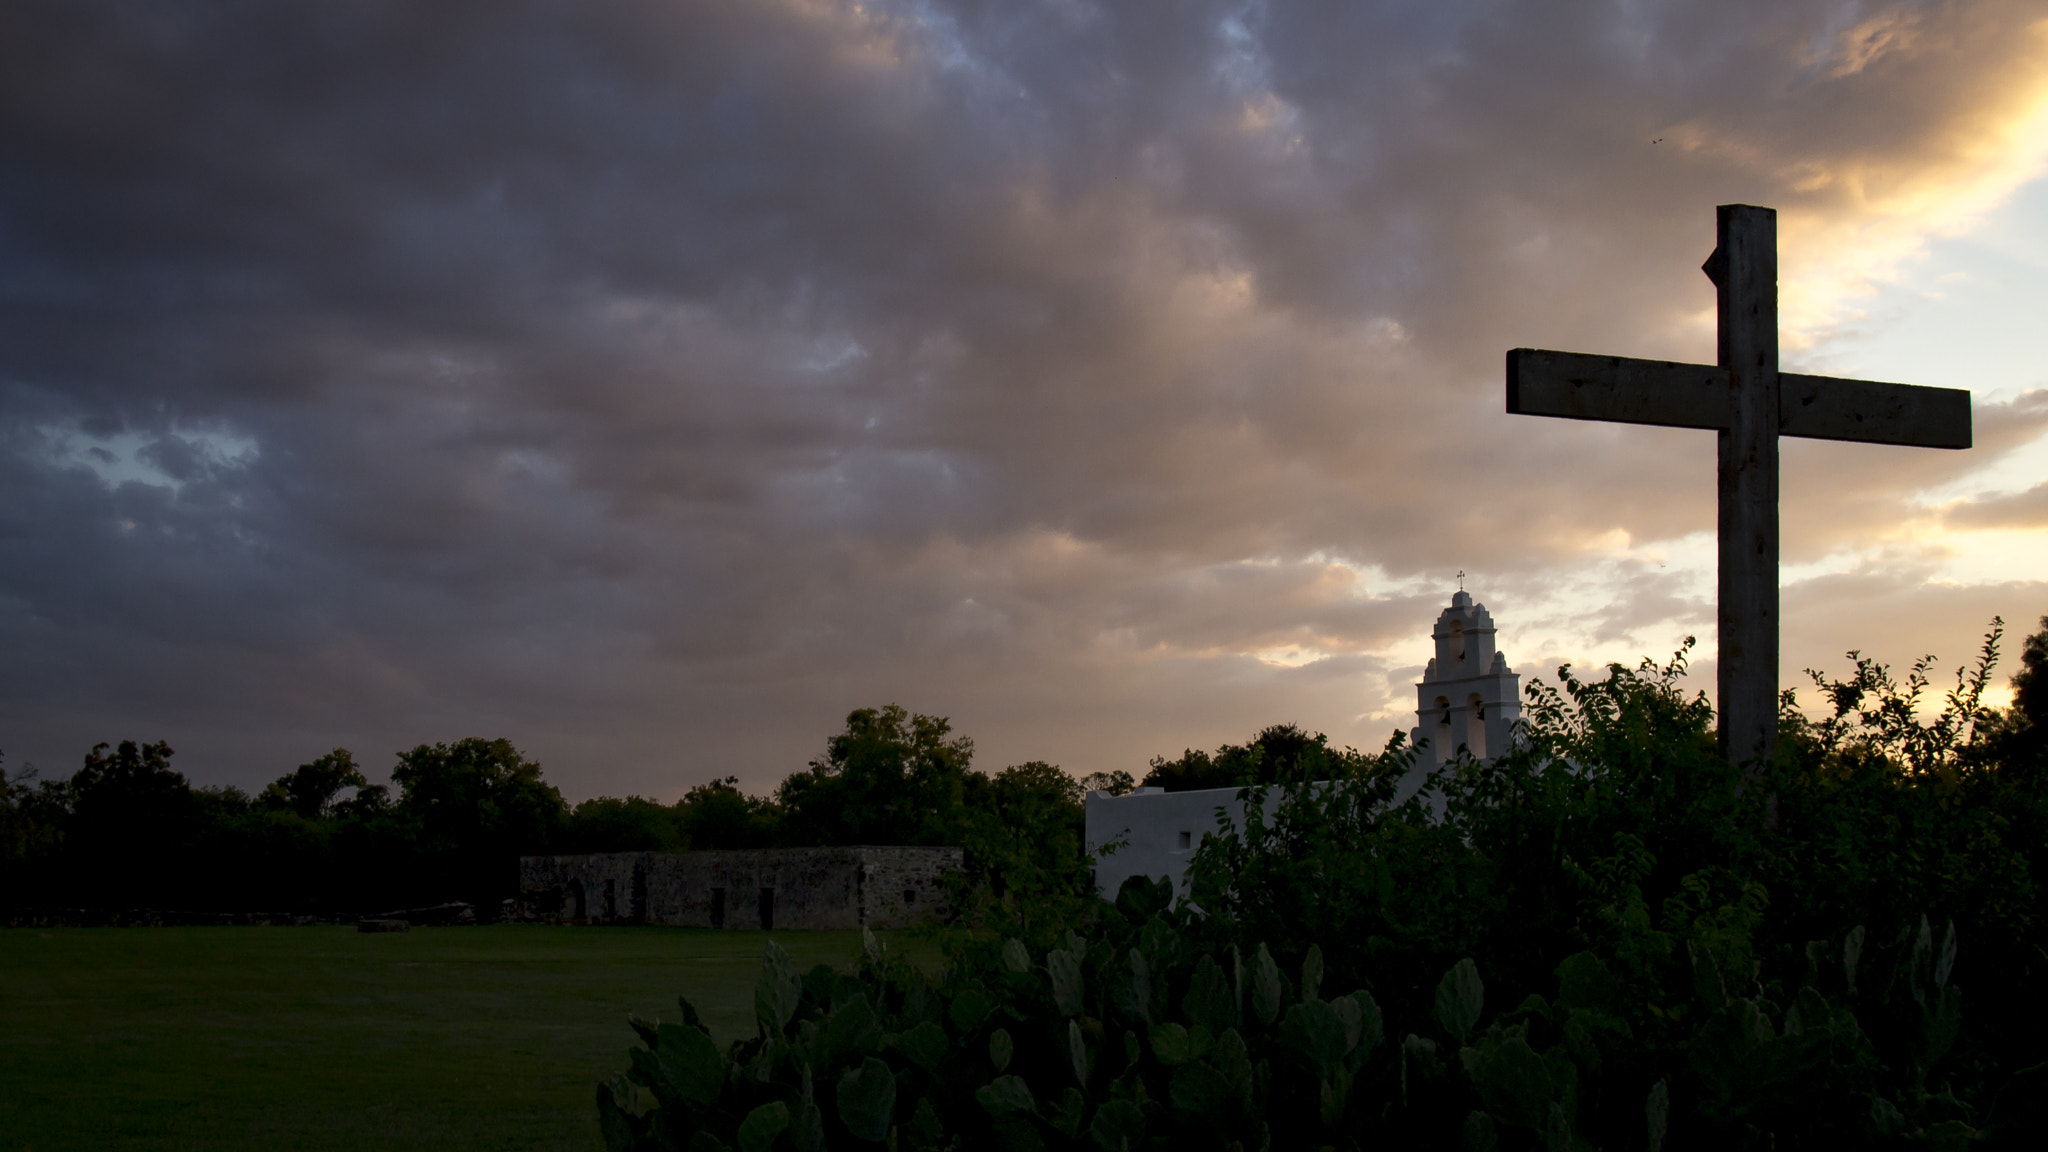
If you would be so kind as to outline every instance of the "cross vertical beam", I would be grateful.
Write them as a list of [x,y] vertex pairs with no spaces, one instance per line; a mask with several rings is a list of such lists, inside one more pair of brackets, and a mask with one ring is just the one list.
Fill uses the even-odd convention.
[[1778,335],[1776,212],[1772,208],[1725,204],[1717,209],[1717,248],[1704,268],[1718,289],[1718,366],[1728,372],[1729,421],[1718,433],[1719,541],[1717,686],[1722,750],[1732,763],[1746,763],[1770,756],[1776,738],[1779,647],[1779,431],[1781,410]]

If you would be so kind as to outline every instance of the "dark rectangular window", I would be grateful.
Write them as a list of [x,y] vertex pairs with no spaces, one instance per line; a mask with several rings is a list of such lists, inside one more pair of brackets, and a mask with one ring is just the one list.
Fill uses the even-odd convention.
[[758,906],[760,926],[762,930],[770,930],[773,926],[774,902],[774,889],[765,887],[759,890],[759,901]]
[[725,924],[726,902],[726,889],[720,887],[711,889],[710,912],[710,923],[713,928],[723,928]]
[[1192,834],[1188,831],[1181,831],[1178,835],[1178,847],[1181,849],[1187,849],[1191,847]]
[[914,889],[905,889],[903,893],[903,902],[907,905],[914,904],[916,897],[916,893]]

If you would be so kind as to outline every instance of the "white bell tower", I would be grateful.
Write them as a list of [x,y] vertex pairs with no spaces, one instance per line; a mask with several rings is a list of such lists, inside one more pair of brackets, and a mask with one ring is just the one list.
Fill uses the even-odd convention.
[[1495,645],[1496,630],[1488,611],[1461,588],[1438,619],[1433,633],[1435,653],[1418,685],[1418,725],[1411,733],[1411,741],[1424,747],[1415,766],[1424,771],[1452,761],[1462,747],[1481,761],[1506,751],[1520,713],[1519,680]]

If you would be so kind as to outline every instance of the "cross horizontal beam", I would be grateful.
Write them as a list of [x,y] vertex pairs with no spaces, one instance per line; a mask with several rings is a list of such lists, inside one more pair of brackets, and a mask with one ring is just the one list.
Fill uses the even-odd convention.
[[[1726,430],[1733,426],[1733,399],[1729,371],[1722,367],[1522,348],[1507,353],[1507,409],[1509,413],[1650,425]],[[1780,372],[1779,435],[1805,438],[1956,449],[1973,445],[1969,391]]]

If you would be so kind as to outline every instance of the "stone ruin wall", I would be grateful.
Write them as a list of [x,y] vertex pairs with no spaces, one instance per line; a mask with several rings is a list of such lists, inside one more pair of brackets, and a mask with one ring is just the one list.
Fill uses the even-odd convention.
[[664,924],[697,927],[762,929],[764,915],[773,929],[803,930],[895,927],[948,914],[941,877],[963,865],[961,848],[853,847],[695,852],[640,852],[520,858],[520,918],[552,922]]
[[945,919],[950,913],[942,877],[963,867],[963,853],[961,848],[922,849],[872,848],[864,862],[862,903],[868,927],[895,927],[930,919]]

